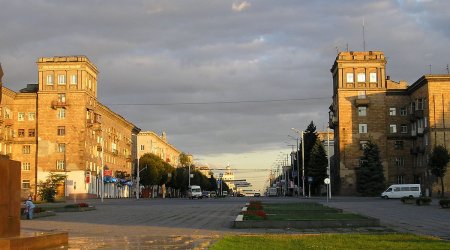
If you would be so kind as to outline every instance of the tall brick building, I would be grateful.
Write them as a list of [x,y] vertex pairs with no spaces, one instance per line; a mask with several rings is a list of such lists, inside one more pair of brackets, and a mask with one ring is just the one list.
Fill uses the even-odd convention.
[[101,166],[103,165],[108,170],[104,171],[106,178],[105,197],[127,197],[130,193],[130,188],[125,182],[131,179],[132,163],[136,157],[136,137],[140,129],[102,104],[97,99],[97,67],[85,56],[63,56],[61,57],[39,58],[37,62],[38,68],[38,84],[30,84],[18,93],[3,87],[1,103],[2,113],[1,118],[3,122],[0,133],[0,147],[1,153],[7,155],[12,159],[22,162],[22,195],[36,194],[36,183],[47,178],[50,172],[67,174],[66,184],[60,190],[61,195],[82,194],[90,194],[94,196],[99,194]]
[[[450,75],[424,75],[410,86],[404,81],[394,82],[386,74],[386,58],[383,52],[367,51],[369,52],[343,52],[339,53],[331,69],[333,80],[333,102],[330,108],[330,126],[334,131],[335,158],[333,167],[338,174],[334,180],[339,183],[341,194],[356,194],[356,182],[355,169],[359,164],[359,160],[363,153],[364,144],[371,140],[379,146],[386,181],[386,185],[397,183],[421,183],[425,195],[433,190],[437,191],[440,186],[427,169],[427,161],[431,150],[437,145],[450,146]],[[450,191],[450,173],[444,180],[446,192]]]

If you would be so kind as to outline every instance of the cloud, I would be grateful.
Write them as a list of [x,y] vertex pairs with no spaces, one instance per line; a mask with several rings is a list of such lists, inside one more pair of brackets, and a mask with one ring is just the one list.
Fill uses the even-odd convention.
[[[230,12],[230,2],[221,0],[203,1],[194,0],[172,1],[122,1],[118,0],[86,2],[80,1],[0,1],[0,61],[4,72],[3,85],[16,91],[37,80],[36,59],[42,56],[81,54],[87,55],[100,70],[98,97],[100,101],[144,130],[166,131],[170,143],[182,150],[213,162],[217,165],[230,162],[233,166],[246,167],[249,162],[239,160],[241,155],[261,155],[261,168],[270,168],[276,157],[265,152],[291,150],[283,143],[293,127],[304,129],[312,119],[320,130],[326,125],[332,93],[331,67],[336,56],[336,47],[340,50],[362,50],[362,20],[365,20],[366,50],[382,50],[388,58],[387,73],[394,80],[406,80],[411,83],[428,72],[430,63],[434,73],[445,73],[450,56],[450,30],[447,24],[450,20],[450,1],[393,1],[389,0],[367,1],[344,0],[340,1],[306,1],[288,0],[284,1],[260,0],[251,6],[249,1],[235,1]],[[322,96],[326,98],[301,101],[265,102],[255,103],[238,101],[292,99]],[[248,10],[250,6],[252,11],[237,16],[235,12]],[[175,104],[192,102],[207,104]],[[145,104],[173,104],[169,105],[149,105]]]
[[235,2],[232,5],[232,10],[236,12],[241,12],[251,7],[251,4],[249,2],[245,1],[244,1],[240,3],[239,4]]

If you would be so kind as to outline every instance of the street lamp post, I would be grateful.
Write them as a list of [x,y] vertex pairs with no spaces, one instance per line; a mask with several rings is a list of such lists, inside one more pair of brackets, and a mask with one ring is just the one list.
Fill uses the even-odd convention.
[[304,198],[305,196],[305,181],[304,170],[305,172],[304,163],[304,131],[301,131],[297,129],[293,128],[291,128],[293,131],[300,135],[301,135],[301,139],[302,153],[302,192]]
[[136,168],[137,172],[136,179],[136,199],[139,200],[140,192],[140,173],[139,160],[139,156],[137,156],[137,164]]

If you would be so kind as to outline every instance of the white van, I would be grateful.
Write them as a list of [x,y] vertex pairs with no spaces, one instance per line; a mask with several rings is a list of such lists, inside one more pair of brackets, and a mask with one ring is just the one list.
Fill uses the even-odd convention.
[[191,199],[196,198],[200,198],[201,200],[202,196],[202,192],[200,186],[194,185],[190,186],[189,187],[188,194],[188,198]]
[[386,199],[391,198],[397,198],[408,197],[412,198],[413,197],[417,198],[421,196],[421,189],[420,184],[395,184],[393,185],[392,185],[385,191],[381,194],[381,197]]

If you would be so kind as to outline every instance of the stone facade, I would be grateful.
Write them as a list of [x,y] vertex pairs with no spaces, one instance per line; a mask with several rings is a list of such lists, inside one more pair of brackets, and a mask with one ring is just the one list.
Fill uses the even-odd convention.
[[[100,178],[102,166],[106,169],[105,173],[117,180],[131,179],[132,163],[136,157],[134,147],[133,138],[140,130],[131,123],[102,104],[97,99],[97,69],[86,56],[62,56],[62,57],[38,58],[38,84],[31,84],[17,93],[6,88],[2,90],[3,97],[1,102],[3,122],[0,145],[2,154],[10,155],[10,158],[22,162],[22,196],[36,195],[36,183],[45,180],[50,172],[58,173],[67,175],[67,179],[60,189],[58,194],[68,196],[76,194],[83,195],[99,196]],[[116,184],[119,182],[107,182],[104,197],[129,196],[129,186]]]
[[142,131],[137,136],[137,143],[138,147],[137,151],[138,153],[138,158],[147,153],[151,153],[158,156],[164,161],[168,163],[174,167],[178,167],[179,163],[179,157],[181,152],[167,141],[167,137],[164,131],[161,136],[151,131]]
[[[364,144],[369,140],[375,142],[379,147],[387,185],[395,183],[420,183],[426,195],[439,187],[434,178],[427,170],[427,160],[433,146],[440,145],[449,146],[449,140],[448,129],[450,125],[449,113],[450,95],[450,75],[425,75],[410,86],[404,81],[394,82],[386,74],[386,58],[383,52],[367,51],[369,52],[343,52],[339,53],[331,69],[333,77],[333,102],[330,108],[330,126],[334,131],[335,160],[333,168],[337,169],[338,175],[336,181],[340,183],[340,194],[356,194],[355,168],[359,165],[359,160],[363,153]],[[445,191],[449,192],[450,179],[447,174]]]

